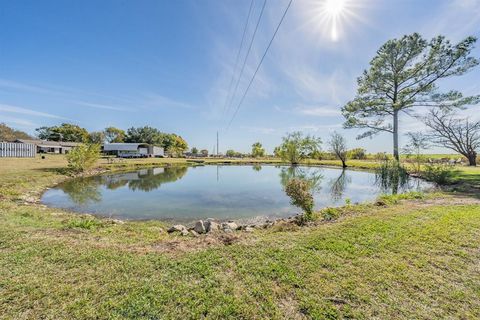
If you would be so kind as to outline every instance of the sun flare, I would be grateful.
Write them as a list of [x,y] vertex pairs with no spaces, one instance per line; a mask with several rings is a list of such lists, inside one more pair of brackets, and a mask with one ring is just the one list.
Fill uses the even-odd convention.
[[332,16],[333,17],[335,17],[342,13],[343,9],[344,11],[345,4],[345,0],[326,0],[324,4],[326,13]]

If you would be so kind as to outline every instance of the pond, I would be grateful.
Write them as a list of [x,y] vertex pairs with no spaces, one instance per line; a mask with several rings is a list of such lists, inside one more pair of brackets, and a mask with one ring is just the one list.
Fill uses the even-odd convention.
[[198,219],[213,218],[221,220],[235,220],[243,222],[255,222],[289,216],[299,213],[299,209],[291,206],[283,187],[289,179],[296,178],[305,179],[312,183],[316,209],[328,206],[342,206],[348,198],[351,203],[373,200],[382,193],[402,192],[429,188],[428,184],[421,180],[412,178],[400,186],[387,186],[383,183],[379,183],[374,173],[321,167],[257,165],[229,165],[221,166],[205,165],[207,166],[153,168],[74,179],[65,182],[45,192],[42,198],[43,203],[49,206],[114,218],[138,220],[153,219],[174,222],[188,223]]

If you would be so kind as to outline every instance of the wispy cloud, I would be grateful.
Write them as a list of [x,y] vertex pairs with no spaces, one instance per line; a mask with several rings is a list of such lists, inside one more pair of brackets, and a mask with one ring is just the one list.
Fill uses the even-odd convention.
[[20,118],[8,116],[6,115],[2,115],[1,118],[1,122],[3,122],[7,124],[7,125],[11,125],[15,127],[27,128],[29,129],[39,127],[39,125],[38,124],[28,120]]
[[127,108],[115,106],[108,105],[102,104],[92,103],[80,101],[74,101],[75,104],[93,108],[110,110],[123,111],[133,111],[133,108]]
[[291,131],[305,131],[318,132],[331,131],[336,129],[340,129],[342,128],[342,124],[340,123],[336,123],[338,124],[328,124],[318,125],[310,124],[297,126],[293,126],[288,129]]
[[297,107],[293,110],[297,113],[304,115],[322,117],[329,117],[340,116],[341,114],[340,110],[341,109],[328,106],[323,106],[325,107]]
[[4,112],[20,114],[32,116],[60,119],[66,119],[60,116],[48,113],[37,111],[34,110],[21,107],[4,104],[0,104],[0,112]]

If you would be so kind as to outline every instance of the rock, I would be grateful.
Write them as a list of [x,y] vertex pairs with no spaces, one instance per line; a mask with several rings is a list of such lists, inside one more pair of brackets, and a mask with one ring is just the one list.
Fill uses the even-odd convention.
[[199,233],[194,230],[190,230],[190,234],[195,237],[199,237]]
[[239,227],[238,226],[236,223],[232,222],[226,222],[221,224],[221,229],[225,231],[228,230],[234,231],[235,230]]
[[203,224],[205,224],[206,232],[214,232],[219,230],[220,229],[220,225],[212,219],[210,218]]
[[232,233],[235,231],[229,228],[226,228],[222,230],[226,233]]
[[194,227],[193,230],[199,234],[202,234],[207,232],[207,230],[205,224],[203,220],[200,220],[196,222]]
[[182,229],[184,230],[180,231],[182,236],[186,236],[190,235],[190,232],[186,229]]
[[175,225],[173,226],[167,230],[168,233],[179,232],[184,233],[184,231],[188,233],[188,231],[186,227],[182,225]]
[[246,228],[245,226],[245,230],[244,228],[245,232],[253,232],[254,230],[255,229],[249,226],[247,226]]

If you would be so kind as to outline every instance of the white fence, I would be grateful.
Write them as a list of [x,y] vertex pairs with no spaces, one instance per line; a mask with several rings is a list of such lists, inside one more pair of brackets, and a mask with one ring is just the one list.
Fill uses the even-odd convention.
[[35,157],[36,153],[36,147],[34,144],[14,143],[8,143],[0,142],[0,157]]

